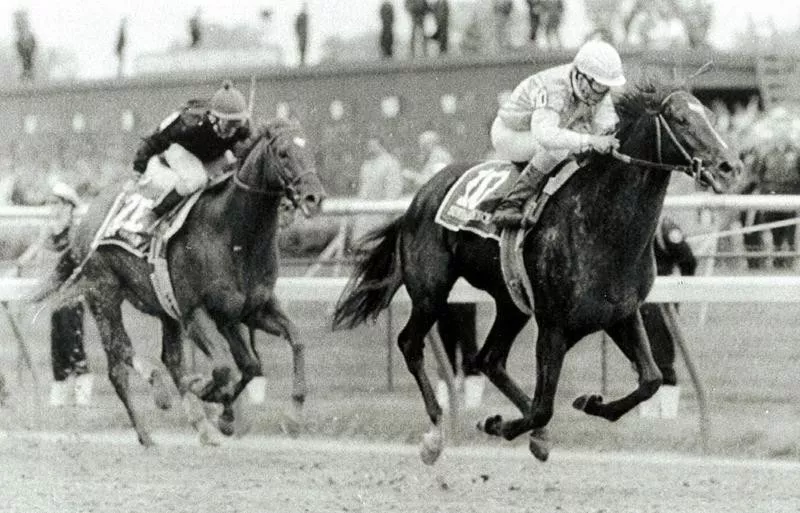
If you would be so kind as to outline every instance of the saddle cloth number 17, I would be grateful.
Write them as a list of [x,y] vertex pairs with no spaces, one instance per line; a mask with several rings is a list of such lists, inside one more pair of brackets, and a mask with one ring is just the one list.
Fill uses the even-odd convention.
[[486,169],[478,172],[476,177],[470,180],[465,184],[464,193],[456,199],[456,205],[466,209],[473,210],[485,199],[494,192],[505,182],[509,175],[509,170],[498,170]]

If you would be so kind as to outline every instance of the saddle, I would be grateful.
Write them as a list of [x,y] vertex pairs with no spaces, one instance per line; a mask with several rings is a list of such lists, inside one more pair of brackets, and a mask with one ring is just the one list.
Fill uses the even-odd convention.
[[182,228],[192,209],[204,192],[216,188],[231,178],[234,172],[229,172],[217,176],[203,189],[197,191],[184,199],[169,212],[160,218],[153,213],[152,208],[158,195],[163,194],[145,180],[130,180],[116,198],[93,242],[93,247],[112,245],[119,247],[142,259],[146,258],[151,266],[151,281],[159,301],[167,313],[176,320],[180,319],[181,315],[172,285],[167,262],[167,250],[169,241]]
[[517,308],[528,315],[532,315],[534,306],[533,290],[525,268],[522,248],[527,233],[534,228],[548,200],[581,167],[573,160],[567,160],[556,166],[539,195],[528,199],[524,208],[525,217],[533,220],[532,224],[525,227],[500,229],[492,223],[492,212],[504,195],[510,190],[520,173],[518,168],[512,161],[485,161],[469,169],[451,186],[436,213],[435,222],[450,231],[466,231],[497,241],[499,245],[501,270],[508,291]]

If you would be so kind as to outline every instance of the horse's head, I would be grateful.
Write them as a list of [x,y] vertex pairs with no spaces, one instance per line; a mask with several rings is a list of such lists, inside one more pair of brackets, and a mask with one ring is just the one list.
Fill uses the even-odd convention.
[[734,192],[739,186],[744,167],[736,151],[725,142],[713,126],[711,121],[713,114],[692,93],[680,88],[664,91],[651,84],[640,86],[621,101],[623,114],[630,114],[631,98],[637,97],[640,104],[645,99],[645,115],[621,131],[633,136],[630,129],[636,126],[638,134],[649,139],[638,142],[652,148],[648,158],[653,159],[652,166],[686,172],[696,178],[701,184],[712,187],[715,192]]
[[278,119],[267,123],[259,129],[243,163],[235,177],[238,186],[253,193],[285,197],[295,208],[299,208],[308,218],[320,212],[321,204],[326,194],[317,174],[312,154],[299,123]]

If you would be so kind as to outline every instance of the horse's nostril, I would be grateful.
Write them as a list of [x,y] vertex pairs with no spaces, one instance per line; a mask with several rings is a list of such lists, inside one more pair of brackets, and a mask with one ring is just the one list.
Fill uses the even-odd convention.
[[312,194],[309,194],[305,196],[304,200],[306,204],[315,205],[317,205],[321,200],[321,198],[316,195]]
[[734,169],[733,167],[728,161],[724,161],[719,165],[719,169],[724,172],[728,173],[733,171]]

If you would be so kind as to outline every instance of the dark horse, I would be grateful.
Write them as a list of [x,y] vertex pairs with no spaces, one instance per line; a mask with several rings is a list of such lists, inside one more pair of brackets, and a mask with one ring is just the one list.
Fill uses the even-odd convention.
[[[302,406],[306,391],[304,372],[303,346],[297,339],[295,327],[282,310],[274,293],[278,270],[277,236],[280,204],[287,199],[309,216],[319,211],[324,192],[315,170],[312,156],[298,124],[277,120],[262,126],[244,151],[243,161],[226,183],[206,191],[197,202],[180,231],[171,239],[167,254],[173,287],[182,317],[178,321],[169,316],[159,303],[149,277],[151,270],[148,262],[112,245],[102,245],[92,252],[92,242],[120,188],[105,191],[93,203],[76,232],[69,253],[62,260],[57,281],[64,282],[75,267],[75,262],[84,262],[74,286],[61,293],[82,293],[96,321],[108,362],[109,378],[127,411],[141,443],[152,445],[151,436],[133,407],[129,395],[129,373],[137,364],[130,339],[123,325],[121,305],[125,300],[144,313],[158,317],[162,324],[162,361],[179,389],[190,421],[200,434],[202,442],[212,442],[210,427],[194,391],[203,399],[224,404],[219,427],[232,428],[233,414],[230,406],[251,378],[263,374],[252,336],[248,342],[244,327],[261,330],[287,339],[293,351],[295,372],[292,397],[297,411]],[[235,370],[228,365],[215,367],[212,381],[196,390],[184,376],[181,337],[184,330],[206,354],[214,357],[222,350],[233,357],[242,379],[234,380]]]
[[373,248],[360,261],[334,312],[334,327],[353,327],[376,315],[387,306],[400,286],[404,284],[413,303],[410,317],[397,342],[421,391],[432,426],[423,438],[422,460],[432,464],[442,451],[441,410],[423,366],[424,337],[441,314],[456,278],[462,277],[495,298],[496,318],[476,362],[498,389],[522,412],[522,418],[507,421],[496,415],[478,425],[485,433],[510,439],[531,431],[530,449],[542,462],[549,456],[545,428],[553,414],[553,402],[565,353],[583,337],[604,329],[639,372],[639,388],[619,400],[604,402],[599,395],[584,395],[573,402],[576,409],[614,421],[656,392],[662,381],[643,328],[639,308],[654,281],[653,237],[672,170],[688,171],[717,192],[730,191],[742,169],[738,156],[725,144],[709,122],[710,112],[688,91],[647,80],[618,99],[620,151],[612,155],[594,155],[548,202],[537,225],[526,236],[523,251],[535,298],[535,316],[538,327],[535,397],[529,397],[506,372],[506,361],[515,338],[530,318],[514,306],[502,278],[497,242],[466,232],[452,232],[434,223],[434,215],[452,183],[473,164],[460,163],[446,167],[420,189],[403,216],[367,237]]

